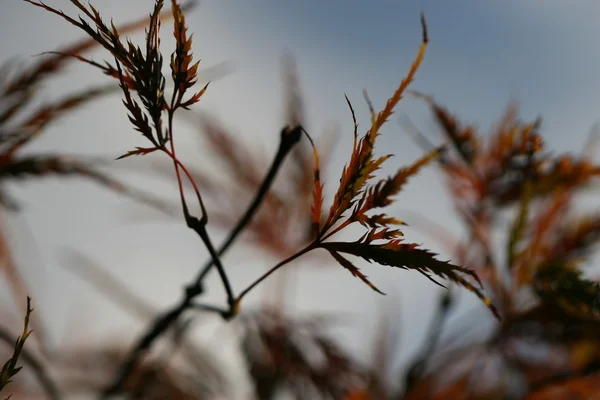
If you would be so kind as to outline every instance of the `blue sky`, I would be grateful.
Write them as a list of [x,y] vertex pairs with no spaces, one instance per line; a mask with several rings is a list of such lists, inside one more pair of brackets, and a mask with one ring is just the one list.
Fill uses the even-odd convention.
[[[295,52],[311,131],[318,132],[332,122],[340,126],[340,138],[326,182],[327,194],[333,190],[351,147],[351,119],[343,96],[345,92],[352,100],[363,127],[369,120],[361,93],[364,88],[379,109],[408,70],[420,43],[419,13],[425,12],[430,35],[430,46],[412,88],[432,95],[468,122],[475,122],[484,130],[497,119],[510,99],[519,99],[523,118],[543,117],[543,134],[551,149],[579,152],[592,125],[598,120],[600,52],[593,43],[600,34],[600,3],[593,1],[409,1],[205,1],[188,15],[189,28],[194,34],[194,51],[206,68],[227,60],[235,72],[213,82],[198,108],[214,113],[245,139],[267,152],[275,151],[277,133],[283,121],[280,76],[281,55],[288,49]],[[143,224],[123,221],[124,211],[133,206],[89,184],[53,180],[18,186],[16,193],[25,200],[26,211],[11,219],[18,256],[39,300],[52,305],[58,320],[66,324],[73,315],[90,323],[88,335],[97,340],[107,332],[121,333],[133,323],[111,305],[59,266],[64,248],[77,248],[123,278],[137,291],[159,307],[170,304],[178,297],[181,283],[193,275],[203,251],[197,239],[179,223],[155,219]],[[403,330],[400,343],[403,359],[415,351],[438,289],[416,274],[361,263],[369,277],[391,295],[381,299],[340,268],[300,274],[296,294],[299,310],[342,310],[354,313],[357,321],[375,322],[383,305],[393,308]],[[53,126],[34,147],[38,151],[60,150],[70,152],[116,156],[143,142],[130,128],[119,100],[114,97],[102,100]],[[21,1],[11,0],[0,16],[0,59],[16,55],[24,59],[83,36],[74,27]],[[439,177],[432,169],[412,181],[407,192],[399,197],[398,217],[404,209],[426,214],[459,234],[459,225],[452,217]],[[396,153],[389,170],[418,158],[420,151],[392,117],[379,144],[381,149]],[[59,98],[62,93],[104,81],[98,72],[76,64],[42,94],[47,99]],[[153,2],[148,0],[105,0],[92,3],[118,23],[149,13]],[[259,253],[249,262],[241,250],[226,259],[238,278],[233,280],[237,289],[262,270],[265,259]],[[398,111],[406,114],[433,139],[437,133],[425,106],[409,97],[401,102]],[[363,343],[369,324],[355,323],[355,329],[341,333],[348,344]],[[191,138],[182,130],[181,145],[190,162],[202,158],[201,153],[188,151]],[[439,251],[437,245],[416,230],[407,230],[407,237]],[[65,0],[46,0],[73,16],[75,9]],[[210,300],[223,301],[220,287],[215,279]],[[32,231],[38,245],[34,252],[22,242],[30,236]],[[163,46],[170,49],[170,25],[165,22]],[[161,193],[171,193],[173,185],[152,186]],[[173,239],[166,244],[157,240],[157,232]],[[53,327],[58,341],[66,325]],[[300,262],[295,267],[309,271],[310,265]],[[106,55],[95,51],[94,58],[100,60]],[[96,315],[111,315],[105,321]]]

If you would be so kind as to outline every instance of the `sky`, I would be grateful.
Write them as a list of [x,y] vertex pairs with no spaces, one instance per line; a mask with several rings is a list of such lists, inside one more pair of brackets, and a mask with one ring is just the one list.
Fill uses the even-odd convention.
[[[362,127],[370,120],[361,92],[366,88],[377,110],[383,106],[409,68],[421,41],[419,14],[425,13],[431,43],[411,88],[432,95],[467,122],[474,122],[484,131],[497,120],[511,98],[519,101],[523,120],[543,119],[542,132],[550,149],[579,152],[593,124],[598,121],[600,53],[591,43],[600,33],[600,2],[590,1],[567,2],[559,0],[529,1],[349,1],[205,0],[187,16],[190,31],[194,33],[194,55],[202,59],[201,70],[226,62],[232,72],[213,81],[197,109],[216,115],[226,126],[266,154],[276,150],[278,133],[283,123],[283,93],[280,76],[282,54],[290,50],[295,56],[307,110],[308,130],[317,133],[334,124],[339,127],[339,140],[325,177],[328,200],[351,149],[352,122],[343,94],[349,95]],[[52,178],[13,186],[14,192],[24,203],[23,213],[6,216],[19,263],[47,320],[55,344],[63,343],[68,327],[81,322],[80,341],[117,337],[130,341],[144,324],[130,317],[63,267],[70,249],[76,249],[115,274],[159,310],[178,300],[182,283],[191,278],[206,254],[199,241],[180,221],[163,219],[148,211],[146,221],[129,218],[136,205],[87,182]],[[341,341],[368,356],[372,330],[384,311],[402,329],[399,341],[399,365],[417,350],[439,290],[418,274],[364,263],[358,265],[388,296],[378,296],[340,268],[318,269],[303,260],[290,266],[298,269],[295,308],[300,311],[342,312],[351,316],[350,327],[339,331]],[[30,148],[30,152],[61,152],[102,156],[111,159],[145,142],[130,126],[117,95],[87,105],[78,113],[55,124]],[[0,62],[17,56],[21,61],[83,37],[73,25],[19,0],[8,0],[0,12]],[[413,180],[399,198],[394,214],[410,223],[415,214],[424,214],[458,234],[461,227],[453,216],[439,175],[431,168]],[[245,246],[225,259],[237,290],[276,261]],[[379,140],[379,148],[396,154],[386,173],[421,156],[421,152],[393,117]],[[73,65],[41,93],[45,100],[56,99],[71,91],[107,81],[98,72],[82,65]],[[106,16],[112,16],[117,25],[151,12],[153,0],[98,0],[92,3]],[[397,112],[408,115],[432,140],[441,140],[427,108],[416,99],[404,98]],[[175,186],[129,175],[115,165],[117,175],[159,194],[175,195]],[[183,156],[192,163],[203,158],[202,149],[194,149],[193,131],[182,124],[180,143]],[[407,238],[441,252],[441,246],[415,228],[406,229]],[[220,303],[224,296],[215,275],[209,282],[209,301]],[[76,9],[66,0],[47,0],[47,4],[76,16]],[[165,22],[163,48],[172,48],[171,27]],[[473,301],[468,309],[485,316],[486,310]],[[260,300],[259,294],[248,298],[248,308]],[[92,58],[102,60],[106,54],[96,50]],[[471,293],[460,296],[472,301]]]

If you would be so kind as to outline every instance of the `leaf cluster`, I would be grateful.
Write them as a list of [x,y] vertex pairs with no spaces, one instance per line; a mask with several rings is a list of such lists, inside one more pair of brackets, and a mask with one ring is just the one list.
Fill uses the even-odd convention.
[[[461,342],[459,338],[426,360],[429,369],[422,369],[405,394],[406,399],[430,398],[443,399],[461,395],[465,398],[505,398],[509,395],[527,399],[568,398],[576,391],[582,398],[590,398],[591,388],[583,377],[598,375],[598,353],[593,350],[599,333],[598,286],[586,271],[600,237],[597,212],[584,210],[577,203],[579,197],[593,182],[598,173],[598,168],[585,153],[579,156],[552,153],[546,149],[540,133],[541,119],[526,123],[518,120],[517,105],[512,103],[486,139],[474,126],[464,124],[431,97],[417,93],[430,107],[451,150],[437,160],[460,217],[468,233],[468,239],[458,241],[454,249],[460,262],[474,270],[490,291],[503,319],[488,337],[478,339],[477,344]],[[491,239],[499,233],[503,235],[506,246],[498,252]],[[483,366],[494,370],[494,377],[480,378],[479,373]],[[429,140],[418,132],[420,142],[430,147]],[[441,385],[442,377],[450,373],[454,377]],[[507,227],[504,231],[497,228],[502,225]]]
[[[344,168],[331,206],[322,223],[323,187],[320,177],[319,157],[315,147],[314,155],[315,163],[312,220],[316,234],[315,245],[328,251],[337,262],[376,291],[382,293],[367,278],[364,274],[341,254],[348,254],[384,265],[406,269],[414,269],[435,283],[441,285],[431,276],[434,275],[456,283],[475,293],[490,309],[499,318],[495,307],[476,284],[480,283],[476,274],[468,268],[437,260],[432,252],[419,248],[415,243],[404,243],[402,231],[391,226],[404,224],[403,222],[384,213],[372,214],[373,210],[384,208],[392,204],[396,195],[403,189],[409,178],[417,174],[420,170],[443,152],[443,148],[435,148],[409,166],[399,168],[397,172],[386,179],[375,180],[375,173],[391,155],[375,156],[374,151],[376,139],[380,134],[380,130],[388,120],[414,76],[423,58],[428,41],[427,28],[422,17],[423,42],[407,75],[401,82],[382,110],[377,114],[369,103],[371,110],[371,125],[363,137],[358,137],[358,124],[350,101],[346,98],[354,123],[354,137],[353,150],[349,161]],[[354,222],[361,224],[367,231],[359,240],[349,243],[325,241]],[[475,286],[466,277],[474,278]]]

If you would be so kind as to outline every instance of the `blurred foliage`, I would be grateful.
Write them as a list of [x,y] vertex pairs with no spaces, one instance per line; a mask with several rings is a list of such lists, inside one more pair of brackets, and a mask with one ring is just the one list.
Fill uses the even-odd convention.
[[[425,154],[382,180],[375,174],[391,155],[375,156],[376,140],[419,69],[429,39],[423,17],[423,40],[411,68],[378,114],[366,98],[371,114],[370,128],[361,137],[351,101],[346,97],[354,127],[352,151],[328,210],[323,207],[322,169],[334,144],[331,132],[315,142],[303,128],[306,124],[298,76],[291,56],[284,59],[285,125],[279,134],[280,146],[270,167],[265,164],[266,157],[209,115],[197,114],[204,154],[212,167],[185,166],[177,157],[174,142],[174,112],[188,110],[204,96],[208,85],[195,90],[200,61],[194,61],[184,12],[190,7],[172,0],[170,12],[163,12],[164,1],[156,1],[150,17],[122,27],[106,24],[95,7],[70,0],[83,16],[76,19],[39,1],[24,0],[66,20],[89,35],[90,39],[48,54],[39,61],[17,69],[7,64],[0,74],[0,201],[6,213],[17,209],[17,202],[9,196],[3,182],[55,174],[81,176],[175,216],[176,207],[117,181],[88,160],[59,154],[22,155],[22,148],[45,132],[50,123],[101,96],[120,91],[131,125],[152,145],[126,152],[121,158],[158,152],[167,157],[147,163],[147,173],[172,179],[175,172],[186,225],[197,233],[212,257],[194,280],[183,288],[182,302],[161,313],[129,291],[127,285],[81,255],[74,259],[76,271],[112,300],[149,325],[132,350],[117,344],[76,349],[50,347],[41,321],[31,318],[35,331],[25,348],[31,311],[28,303],[24,331],[13,347],[12,323],[0,325],[0,338],[10,343],[12,355],[0,373],[0,390],[19,370],[18,359],[34,372],[35,381],[20,373],[9,386],[16,398],[110,397],[116,394],[139,399],[203,399],[232,398],[236,384],[230,376],[244,374],[252,386],[247,398],[270,399],[408,400],[413,399],[590,399],[598,397],[600,372],[600,286],[586,270],[594,260],[596,242],[600,239],[600,217],[578,205],[579,198],[593,183],[600,170],[588,156],[590,145],[582,155],[557,154],[545,148],[539,120],[523,123],[513,102],[490,133],[483,134],[473,125],[465,124],[430,96],[410,91],[429,106],[443,134],[443,146],[435,145],[414,126],[404,126],[422,146]],[[284,265],[315,249],[326,250],[321,262],[332,259],[377,292],[382,293],[347,256],[392,267],[416,270],[435,283],[444,278],[451,286],[443,292],[420,351],[405,369],[395,368],[399,332],[389,321],[399,318],[391,308],[382,316],[378,335],[372,342],[373,362],[358,362],[358,353],[344,348],[329,328],[337,323],[335,314],[300,318],[290,311],[287,289],[293,284]],[[399,218],[371,211],[391,206],[410,178],[432,163],[437,163],[466,234],[458,239],[434,232],[451,246],[452,262],[441,261],[431,252],[405,240]],[[220,258],[243,230],[243,238],[281,261],[236,296]],[[119,84],[86,89],[47,106],[35,104],[44,81],[60,72],[69,60],[78,60],[99,69]],[[197,311],[218,313],[239,332],[236,352],[241,358],[234,375],[219,359],[221,343],[193,340],[189,328],[205,315]],[[6,241],[10,232],[2,225],[0,229],[1,270],[16,300],[29,292]],[[470,315],[446,327],[447,317],[457,309],[455,298],[458,287],[472,291],[497,318]],[[199,303],[206,289],[203,281],[214,265],[227,292],[227,308]],[[255,310],[240,310],[241,299],[276,270],[279,279],[267,289],[271,297]],[[163,56],[160,47],[161,20],[172,18],[175,48],[170,58],[171,81],[162,74]],[[331,241],[332,236],[354,223],[367,231],[354,242]],[[208,218],[229,234],[222,246],[214,246],[205,228]],[[112,55],[112,61],[101,64],[83,56],[96,45]],[[141,48],[121,35],[145,26],[147,39]],[[203,215],[196,217],[189,212],[185,192],[193,190]],[[490,325],[490,333],[477,336],[476,327]],[[492,238],[502,234],[504,246],[498,248]]]

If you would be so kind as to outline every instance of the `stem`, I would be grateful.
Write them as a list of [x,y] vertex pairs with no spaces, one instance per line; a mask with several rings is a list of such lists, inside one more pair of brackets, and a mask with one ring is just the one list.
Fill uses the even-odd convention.
[[318,242],[315,241],[310,244],[298,252],[280,262],[273,267],[256,280],[240,293],[236,299],[236,304],[239,304],[244,296],[246,295],[254,288],[263,281],[269,276],[283,266],[287,264],[314,249],[318,247]]
[[[184,173],[188,179],[197,197],[202,210],[204,210],[203,203],[200,193],[199,189],[190,172],[180,160],[175,157],[174,153],[163,147],[162,151],[165,152]],[[179,175],[178,177],[178,183],[179,181]]]
[[[210,309],[206,307],[201,307],[207,311],[217,311],[226,319],[230,318],[233,314],[235,302],[227,279],[218,257],[214,258],[214,248],[209,239],[207,247],[212,257],[192,284],[185,287],[184,295],[177,305],[157,317],[151,326],[138,341],[121,368],[114,382],[104,392],[101,398],[106,399],[120,391],[131,374],[141,356],[150,348],[154,341],[164,333],[187,309],[196,307],[191,301],[203,292],[202,281],[215,263],[219,272],[223,272],[222,278],[228,294],[229,310]],[[285,128],[281,133],[281,139],[279,149],[269,171],[262,184],[255,198],[242,218],[216,253],[220,256],[227,250],[251,219],[270,188],[275,177],[288,153],[301,138],[301,130],[297,127],[288,132]],[[187,176],[199,197],[199,191],[194,181],[186,168],[176,157],[175,153],[164,148],[165,152],[172,158],[175,164],[180,184],[178,165]],[[200,220],[188,215],[185,221],[189,224],[197,224],[198,234],[202,237],[201,233],[206,234],[205,227]],[[182,196],[182,203],[186,213],[185,200]],[[171,145],[174,150],[171,132]],[[172,119],[170,119],[170,127],[172,127]],[[179,189],[182,193],[182,185]],[[194,231],[196,227],[191,227]]]
[[[349,225],[355,221],[348,219],[341,224],[330,232],[319,239],[322,242],[326,240],[340,231],[344,228]],[[327,231],[325,230],[321,232],[325,233]],[[327,228],[331,230],[331,227]]]
[[234,298],[233,291],[226,273],[215,248],[206,230],[206,226],[204,222],[194,217],[189,217],[188,221],[188,226],[196,232],[197,232],[205,244],[211,256],[212,260],[218,271],[226,292],[228,304],[230,306],[230,310],[233,314]]
[[[226,252],[246,226],[250,223],[252,218],[257,211],[264,198],[270,189],[275,178],[283,162],[288,154],[301,137],[301,128],[297,126],[289,132],[284,128],[281,133],[281,138],[278,150],[268,172],[254,198],[239,221],[229,234],[225,241],[221,244],[217,253],[220,257]],[[210,271],[214,264],[214,260],[209,260],[203,267],[196,280],[196,285],[200,285],[203,280]]]
[[228,313],[230,311],[219,307],[211,305],[195,303],[191,303],[189,307],[196,310],[203,311],[213,312],[218,313],[223,315],[224,314]]
[[195,182],[188,171],[178,159],[176,155],[174,143],[174,138],[172,129],[174,112],[181,99],[181,94],[178,98],[176,103],[177,89],[173,93],[171,101],[171,105],[168,111],[168,132],[171,150],[170,154],[164,149],[170,156],[173,160],[177,178],[180,194],[183,209],[186,220],[190,217],[185,198],[184,189],[179,168],[180,166],[188,178],[194,189],[198,199],[202,214],[201,220],[205,225],[208,221],[208,216],[199,190]]
[[202,215],[200,220],[190,215],[186,202],[184,190],[179,167],[182,164],[176,156],[173,131],[173,120],[174,112],[180,103],[182,94],[180,93],[177,97],[178,91],[174,91],[172,96],[170,109],[168,111],[168,133],[170,141],[171,153],[170,155],[173,160],[178,182],[180,194],[184,215],[187,225],[199,235],[207,248],[211,256],[212,262],[217,268],[225,289],[229,306],[232,308],[234,299],[233,291],[227,275],[206,229],[206,225],[208,221],[207,212],[198,188],[190,174],[184,166],[181,166],[193,186],[197,196],[201,209]]

